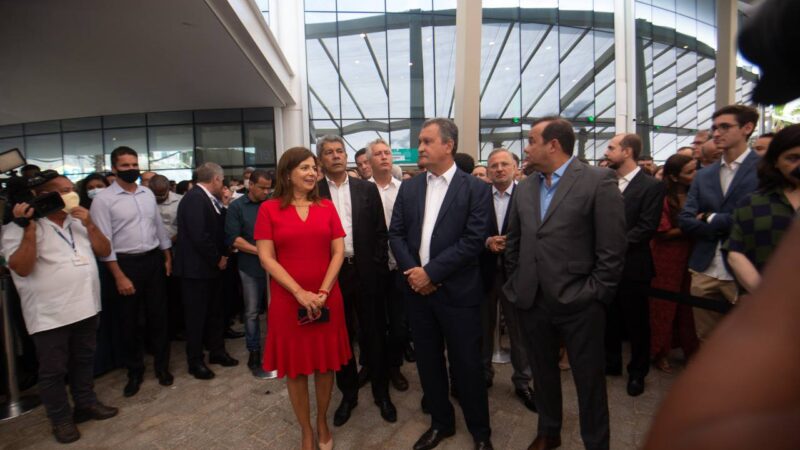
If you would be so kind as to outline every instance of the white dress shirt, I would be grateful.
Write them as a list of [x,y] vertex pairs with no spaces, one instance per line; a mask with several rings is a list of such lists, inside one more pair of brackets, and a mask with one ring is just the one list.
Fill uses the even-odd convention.
[[[28,276],[22,277],[11,271],[12,277],[20,297],[23,316],[27,330],[32,334],[65,326],[96,315],[101,309],[99,274],[87,230],[78,219],[68,216],[61,227],[44,217],[36,221],[36,260],[33,270]],[[21,244],[24,229],[13,223],[2,226],[2,251],[7,261]],[[81,263],[76,265],[75,257],[80,257]]]
[[205,193],[211,201],[213,207],[214,207],[215,211],[217,214],[221,214],[222,203],[207,189],[201,184],[197,184]]
[[[735,160],[728,164],[724,158],[720,161],[720,183],[722,191],[724,197],[727,193],[730,187],[732,181],[741,165],[752,150],[748,149]],[[710,265],[703,273],[706,275],[722,281],[732,281],[733,277],[727,270],[723,261],[723,257],[721,251],[721,240],[717,245],[714,256]],[[713,219],[715,214],[710,214],[706,220],[710,223]]]
[[638,166],[626,175],[622,177],[618,177],[618,187],[621,193],[623,193],[627,187],[636,175],[640,172],[641,168]]
[[334,204],[345,232],[344,243],[345,248],[344,253],[345,257],[353,256],[354,252],[352,232],[352,207],[349,180],[349,176],[345,177],[345,181],[338,187],[336,183],[326,176],[326,180],[331,194],[331,198]]
[[[375,183],[381,197],[387,229],[390,227],[394,204],[402,181],[390,176],[390,181],[386,186],[382,187],[376,183],[373,176],[368,180]],[[389,261],[388,265],[390,270],[393,270],[397,268],[396,262],[390,248],[388,253]]]
[[177,211],[179,203],[183,196],[168,190],[168,196],[166,200],[158,206],[164,226],[168,234],[171,238],[177,234]]
[[440,176],[437,176],[430,172],[427,172],[426,177],[427,186],[426,193],[424,215],[421,236],[421,240],[419,253],[421,264],[424,267],[430,261],[430,247],[431,239],[436,221],[449,186],[456,171],[456,166],[454,162],[449,169]]
[[97,227],[111,242],[112,249],[109,256],[100,258],[103,261],[117,261],[116,253],[144,253],[157,248],[164,250],[169,249],[172,244],[161,217],[155,197],[151,190],[139,185],[134,192],[125,191],[116,181],[95,197],[92,202],[91,213],[93,221]]
[[514,180],[504,192],[499,191],[495,186],[492,186],[493,201],[498,233],[502,233],[504,222],[510,201],[511,196],[516,185],[516,181]]

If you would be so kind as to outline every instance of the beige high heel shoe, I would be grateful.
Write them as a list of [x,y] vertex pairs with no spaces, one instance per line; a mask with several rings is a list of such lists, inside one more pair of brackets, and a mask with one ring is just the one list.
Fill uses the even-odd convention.
[[322,450],[333,450],[334,446],[334,444],[332,436],[331,435],[331,439],[326,443],[319,442],[319,449]]

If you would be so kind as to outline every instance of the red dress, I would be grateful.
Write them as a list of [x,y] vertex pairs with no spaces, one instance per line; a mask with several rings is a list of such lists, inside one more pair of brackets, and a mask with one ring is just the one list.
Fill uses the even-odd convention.
[[[662,299],[650,298],[651,345],[651,356],[667,355],[673,347],[673,341],[676,336],[677,344],[683,349],[685,356],[689,357],[696,351],[698,344],[691,307]],[[656,238],[651,241],[651,247],[656,273],[650,284],[653,288],[668,291],[688,294],[691,280],[688,268],[688,261],[693,245],[687,236],[674,239],[662,240]],[[656,233],[664,233],[678,226],[672,224],[669,205],[665,197],[660,223]]]
[[[279,378],[287,375],[291,378],[316,372],[336,371],[346,364],[352,356],[345,321],[342,297],[337,281],[331,290],[326,304],[330,310],[330,321],[325,323],[298,324],[298,310],[300,306],[293,295],[270,277],[270,302],[268,312],[268,323],[263,366],[266,371],[277,370]],[[320,289],[331,258],[331,240],[346,236],[333,203],[326,199],[317,204],[312,204],[305,222],[301,219],[294,206],[281,207],[279,198],[264,201],[259,210],[254,230],[254,240],[273,240],[277,260],[281,265],[303,289],[314,292]]]

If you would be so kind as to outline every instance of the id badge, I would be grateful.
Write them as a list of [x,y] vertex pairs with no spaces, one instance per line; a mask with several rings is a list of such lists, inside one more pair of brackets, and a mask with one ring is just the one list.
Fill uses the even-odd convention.
[[85,256],[76,254],[72,256],[72,261],[74,266],[81,266],[88,265],[89,263],[89,258]]

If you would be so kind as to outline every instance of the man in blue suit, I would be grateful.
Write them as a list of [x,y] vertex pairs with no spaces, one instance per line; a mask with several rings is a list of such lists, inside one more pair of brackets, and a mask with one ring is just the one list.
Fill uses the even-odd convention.
[[[736,301],[737,289],[732,276],[723,262],[719,246],[728,237],[732,223],[731,214],[741,199],[758,188],[756,167],[759,157],[749,149],[748,140],[755,128],[760,114],[754,109],[743,105],[729,105],[718,110],[713,114],[712,137],[716,146],[723,151],[722,159],[698,172],[690,187],[685,205],[679,216],[679,227],[696,242],[688,263],[692,275],[691,295],[715,299],[732,303]],[[721,317],[720,313],[694,307],[694,317],[697,334],[701,341],[707,338]]]
[[432,419],[431,426],[414,445],[415,450],[430,450],[455,432],[454,409],[448,398],[448,379],[444,353],[445,343],[451,368],[455,373],[456,387],[467,426],[473,437],[476,449],[491,449],[487,391],[481,360],[481,304],[483,296],[479,259],[489,228],[492,202],[489,185],[456,168],[453,157],[458,146],[458,129],[450,119],[435,118],[424,122],[419,137],[419,163],[427,172],[402,184],[395,203],[389,233],[390,245],[398,266],[408,280],[404,290],[422,387]]

